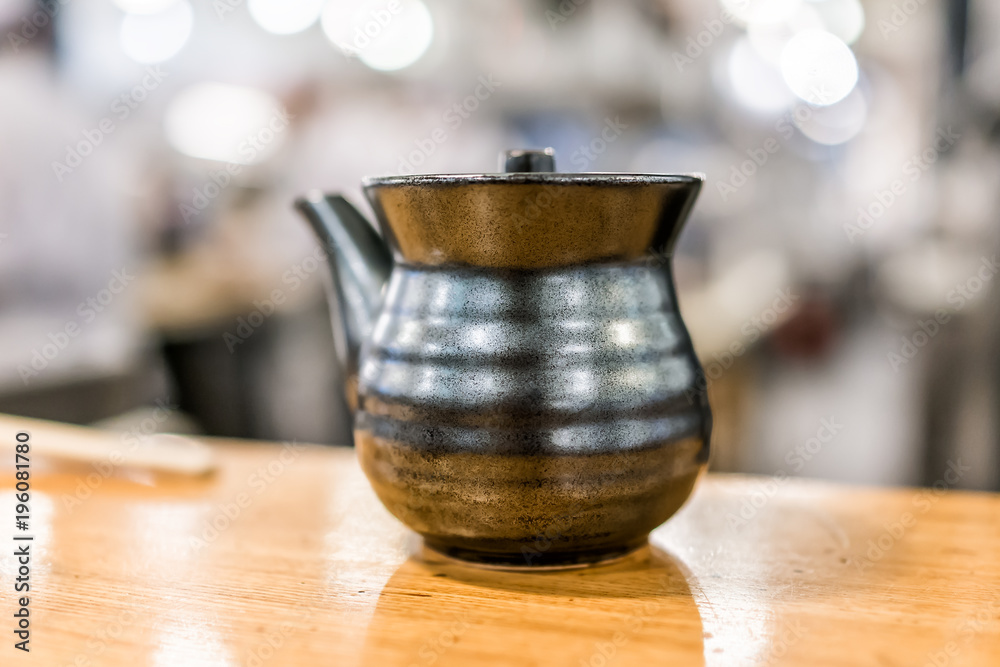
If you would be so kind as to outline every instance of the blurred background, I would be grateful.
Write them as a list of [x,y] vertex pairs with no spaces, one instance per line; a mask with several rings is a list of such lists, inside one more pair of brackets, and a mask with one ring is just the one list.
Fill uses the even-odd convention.
[[705,172],[706,185],[673,259],[682,309],[703,362],[716,419],[713,469],[891,485],[918,484],[1000,490],[1000,311],[996,283],[1000,170],[1000,4],[989,0],[507,0],[0,0],[0,412],[121,428],[141,435],[159,431],[346,444],[351,438],[323,291],[326,266],[290,202],[311,188],[343,192],[359,206],[362,175],[494,171],[502,149],[553,146],[562,171]]

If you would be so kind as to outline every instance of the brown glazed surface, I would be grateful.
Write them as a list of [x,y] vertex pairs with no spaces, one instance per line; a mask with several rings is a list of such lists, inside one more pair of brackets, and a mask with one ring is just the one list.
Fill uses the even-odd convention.
[[451,263],[488,268],[529,269],[559,267],[596,262],[625,261],[640,258],[651,248],[661,248],[671,243],[695,197],[701,180],[688,176],[672,176],[518,173],[475,176],[425,176],[367,179],[366,192],[382,224],[382,231],[407,263],[433,266]]
[[577,563],[612,558],[645,544],[646,534],[672,516],[690,495],[702,467],[698,455],[702,443],[696,439],[634,453],[606,452],[560,456],[514,456],[499,454],[457,453],[447,457],[433,456],[399,442],[374,437],[370,431],[359,431],[355,439],[361,466],[381,501],[396,517],[424,536],[427,545],[450,556],[492,564],[520,566]]
[[384,235],[397,258],[372,334],[361,347],[355,439],[361,464],[380,499],[394,515],[423,535],[428,546],[454,557],[500,566],[554,566],[593,562],[620,555],[644,544],[648,533],[680,508],[707,462],[711,419],[700,368],[677,308],[669,264],[665,259],[701,184],[698,178],[528,173],[461,177],[443,176],[375,179],[366,187]]

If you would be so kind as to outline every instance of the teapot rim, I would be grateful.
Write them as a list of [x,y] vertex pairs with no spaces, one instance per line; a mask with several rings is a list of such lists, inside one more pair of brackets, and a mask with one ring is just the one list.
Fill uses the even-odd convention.
[[605,172],[511,172],[505,173],[429,174],[369,176],[362,178],[363,188],[412,185],[424,186],[443,185],[506,184],[596,185],[602,186],[631,185],[682,184],[692,185],[705,183],[706,175],[701,172],[694,172],[674,174]]

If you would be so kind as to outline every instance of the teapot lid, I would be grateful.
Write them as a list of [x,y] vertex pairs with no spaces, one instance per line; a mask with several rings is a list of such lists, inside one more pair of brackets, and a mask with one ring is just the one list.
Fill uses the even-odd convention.
[[607,185],[618,183],[699,183],[704,181],[704,175],[699,173],[683,174],[653,174],[606,172],[557,172],[555,168],[555,152],[552,147],[541,149],[518,149],[508,150],[500,154],[499,166],[502,171],[498,173],[468,174],[423,174],[364,177],[363,182],[364,187],[391,185],[432,185],[437,184],[458,185],[464,183],[540,182],[559,183],[584,182]]
[[556,173],[553,149],[540,150],[509,150],[500,157],[504,173],[407,175],[365,178],[363,187],[387,243],[402,260],[415,265],[459,264],[469,266],[520,269],[552,268],[583,263],[638,260],[652,248],[668,251],[688,214],[705,178],[701,174]]

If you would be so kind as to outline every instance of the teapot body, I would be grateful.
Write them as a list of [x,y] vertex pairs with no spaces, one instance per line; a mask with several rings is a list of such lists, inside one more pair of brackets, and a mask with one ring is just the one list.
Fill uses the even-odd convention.
[[679,312],[668,258],[703,181],[698,175],[555,174],[551,152],[514,151],[506,155],[507,174],[390,176],[365,180],[365,191],[378,220],[378,234],[343,197],[314,192],[297,202],[330,256],[335,333],[354,417],[354,440],[363,470],[387,509],[423,536],[427,546],[459,559],[500,567],[574,566],[614,558],[644,544],[650,531],[673,515],[687,498],[708,461],[711,418],[703,374]]
[[394,268],[373,333],[361,350],[355,442],[361,465],[382,502],[398,518],[424,536],[427,546],[454,557],[500,566],[572,565],[611,558],[644,544],[649,531],[669,518],[685,502],[708,459],[711,421],[701,370],[677,307],[669,265],[643,258],[637,261],[527,270],[402,266]]

